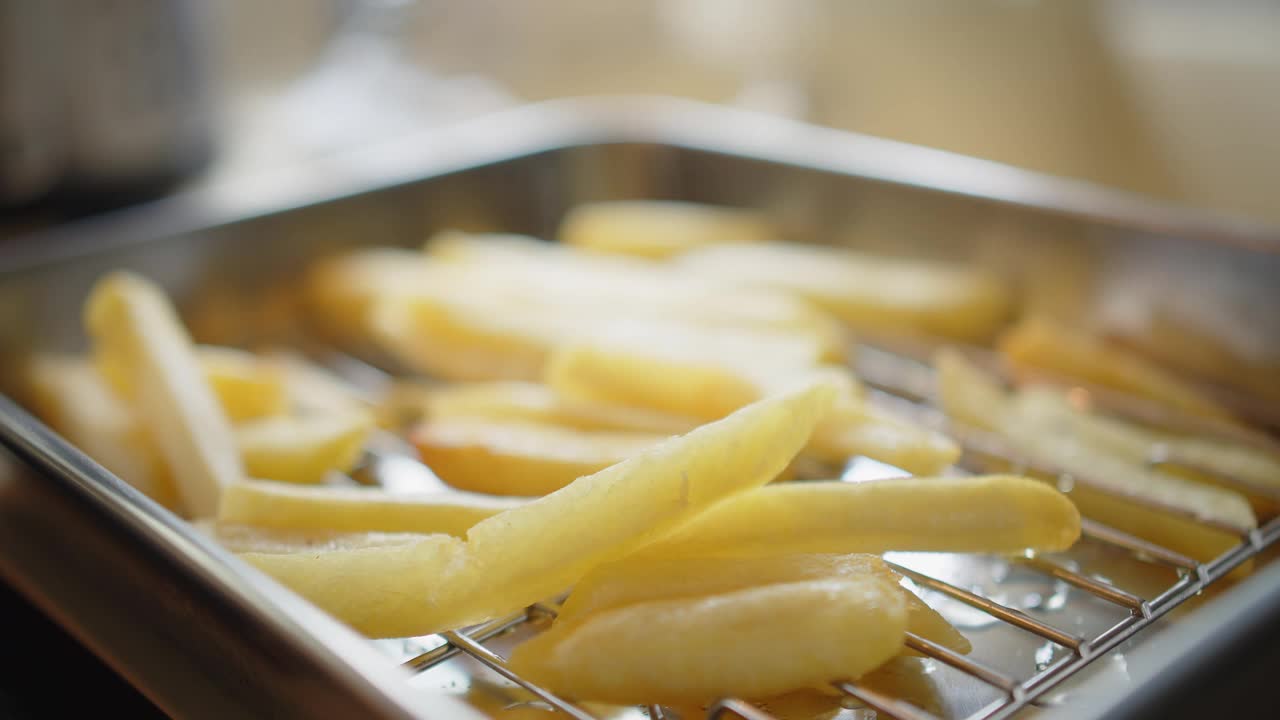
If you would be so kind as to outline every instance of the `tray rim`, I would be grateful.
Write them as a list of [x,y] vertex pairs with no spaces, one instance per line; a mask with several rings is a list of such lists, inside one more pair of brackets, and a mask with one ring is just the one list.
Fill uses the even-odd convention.
[[12,238],[0,247],[0,273],[25,269],[99,250],[105,244],[116,246],[258,218],[539,153],[598,145],[641,143],[755,159],[1045,213],[1268,254],[1280,254],[1280,228],[1254,219],[1192,208],[1093,183],[1046,174],[942,150],[821,126],[747,110],[663,96],[603,96],[560,99],[523,105],[322,158],[309,163],[230,182],[188,189],[149,203]]

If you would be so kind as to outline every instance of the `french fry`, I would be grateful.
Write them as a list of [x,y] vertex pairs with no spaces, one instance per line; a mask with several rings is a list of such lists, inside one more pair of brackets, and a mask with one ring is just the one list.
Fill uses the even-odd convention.
[[1108,345],[1099,339],[1059,324],[1042,315],[1025,319],[1001,337],[999,347],[1006,361],[1018,372],[1033,373],[1037,370],[1080,379],[1101,386],[1147,398],[1192,415],[1219,420],[1232,420],[1230,413],[1205,394],[1161,368],[1130,352]]
[[835,410],[821,423],[806,451],[830,464],[841,465],[851,457],[864,456],[898,467],[917,475],[932,475],[940,473],[956,462],[962,452],[955,442],[941,433],[900,420],[874,406],[861,402],[854,402]]
[[816,344],[801,336],[734,329],[714,331],[696,327],[635,322],[619,324],[590,338],[559,346],[548,361],[545,377],[548,386],[567,398],[637,407],[706,420],[719,418],[762,397],[774,383],[815,370],[822,364],[822,351]]
[[572,324],[546,310],[545,305],[518,307],[511,303],[502,303],[495,297],[474,300],[444,295],[417,294],[385,297],[377,301],[370,312],[369,328],[378,345],[400,362],[417,371],[449,380],[532,380],[540,375],[550,345],[569,332],[574,332]]
[[[939,357],[939,394],[945,412],[954,419],[982,421],[1024,459],[1075,478],[1068,495],[1084,515],[1200,560],[1209,561],[1241,541],[1234,533],[1208,526],[1192,518],[1206,518],[1246,529],[1256,527],[1256,519],[1247,500],[1238,493],[1152,470],[1101,445],[1092,445],[1061,427],[1021,411],[1016,402],[990,377],[956,355]],[[1190,515],[1187,519],[1142,502],[1152,501]]]
[[307,268],[303,285],[303,298],[310,313],[309,318],[324,335],[339,343],[359,346],[370,342],[368,317],[376,298],[388,293],[412,291],[432,284],[433,280],[430,270],[420,254],[409,250],[393,248],[371,248],[352,251],[324,259]]
[[526,497],[548,494],[566,486],[578,478],[604,469],[659,443],[665,436],[641,433],[574,430],[555,426],[458,417],[429,420],[413,431],[410,438],[423,460],[442,480],[455,487],[475,492]]
[[293,531],[327,531],[347,533],[373,532],[394,533],[442,533],[463,537],[468,529],[479,521],[528,502],[522,498],[502,498],[458,492],[421,494],[392,493],[376,488],[312,487],[280,483],[248,480],[232,484],[224,490],[217,519],[221,523]]
[[31,391],[33,407],[39,417],[95,461],[163,506],[174,509],[178,503],[172,479],[158,449],[127,405],[112,393],[99,373],[85,358],[47,355],[33,358],[28,367],[28,384]]
[[200,367],[228,418],[234,422],[285,414],[288,408],[284,374],[281,369],[269,361],[242,350],[224,347],[202,346],[196,349]]
[[422,415],[432,418],[478,418],[502,421],[538,423],[591,431],[625,431],[666,435],[682,434],[697,426],[697,420],[624,405],[575,400],[556,393],[545,385],[525,382],[456,383],[429,390],[422,399]]
[[341,550],[370,549],[388,546],[394,546],[422,539],[423,534],[400,532],[345,532],[330,530],[305,530],[272,528],[253,525],[240,525],[213,519],[202,519],[192,523],[197,530],[209,536],[231,552],[238,554],[246,553],[280,555],[330,552]]
[[[895,585],[902,579],[877,557],[869,555],[808,554],[772,554],[759,556],[721,557],[674,557],[633,556],[598,567],[577,583],[557,616],[557,623],[573,623],[592,614],[627,605],[651,601],[712,595],[769,584],[850,577],[865,574],[874,574]],[[911,592],[899,586],[908,608],[908,630],[962,654],[972,650],[969,641],[944,619]]]
[[758,402],[722,420],[670,440],[552,494],[481,521],[468,531],[466,543],[445,534],[420,535],[396,544],[318,552],[245,555],[249,561],[339,618],[371,636],[393,637],[416,636],[478,622],[513,611],[570,587],[594,566],[622,557],[679,526],[730,494],[767,483],[788,464],[831,403],[832,387],[816,385]]
[[783,470],[807,440],[817,422],[828,411],[835,390],[829,385],[819,384],[762,400],[725,418],[668,441],[594,475],[582,478],[560,491],[475,525],[468,534],[469,545],[493,590],[479,602],[491,610],[484,615],[498,614],[543,599],[573,584],[593,566],[619,558],[673,530],[727,496],[769,482]]
[[235,429],[236,441],[247,473],[253,477],[292,483],[313,484],[322,482],[329,472],[349,472],[358,460],[373,424],[370,414],[357,411],[343,414],[334,413],[267,418],[242,424]]
[[447,534],[394,534],[376,533],[329,537],[325,542],[261,547],[255,551],[238,553],[241,558],[369,637],[407,637],[467,624],[469,619],[484,619],[467,613],[467,595],[474,590],[475,574],[467,563],[465,542]]
[[918,474],[936,474],[952,464],[961,454],[957,445],[940,433],[899,420],[862,401],[862,389],[853,376],[842,368],[822,366],[812,347],[788,346],[786,342],[757,334],[724,336],[724,341],[700,332],[665,342],[656,336],[619,327],[614,336],[568,344],[555,351],[547,364],[546,382],[558,395],[582,402],[637,407],[669,415],[680,415],[713,419],[768,393],[770,388],[797,378],[821,374],[841,384],[840,399],[815,432],[806,452],[827,463],[842,464],[853,456],[864,455]]
[[568,245],[591,251],[660,259],[708,245],[767,240],[774,235],[773,230],[760,214],[753,211],[691,203],[664,201],[616,201],[578,205],[565,216],[558,233],[560,240]]
[[1141,426],[1075,409],[1068,402],[1064,394],[1048,388],[1028,388],[1019,392],[1013,401],[1018,413],[1034,420],[1039,425],[1053,424],[1069,431],[1086,443],[1105,449],[1136,464],[1145,464],[1164,456],[1175,463],[1167,472],[1180,474],[1177,462],[1196,470],[1182,469],[1193,478],[1213,483],[1212,475],[1205,476],[1204,472],[1217,473],[1249,482],[1260,487],[1280,488],[1280,459],[1265,451],[1220,440],[1183,436],[1147,429]]
[[995,278],[981,272],[922,262],[863,255],[849,250],[779,242],[768,242],[711,246],[676,257],[672,262],[685,271],[719,279],[732,286],[761,288],[796,293],[831,312],[852,327],[894,333],[915,332],[966,340],[984,340],[993,335],[1010,311],[1011,298],[1005,287]]
[[159,448],[171,472],[184,510],[194,518],[214,515],[222,487],[243,477],[243,470],[231,426],[201,370],[194,347],[163,292],[148,281],[132,274],[114,273],[101,280],[93,290],[86,306],[86,324],[93,341],[98,367],[135,410],[143,427]]
[[794,294],[757,288],[739,288],[689,273],[675,272],[667,264],[576,251],[572,248],[523,236],[503,235],[472,235],[454,232],[437,235],[427,245],[428,256],[443,265],[454,295],[502,296],[518,306],[528,303],[552,304],[561,311],[607,323],[620,317],[655,320],[677,318],[684,322],[701,325],[758,328],[808,334],[822,345],[826,359],[835,362],[846,360],[849,349],[848,334],[834,317]]
[[907,625],[907,614],[901,590],[877,575],[869,573],[841,578],[771,584],[707,596],[643,602],[596,613],[576,623],[559,624],[517,647],[510,657],[511,669],[536,683],[566,695],[618,703],[661,703],[704,702],[725,696],[761,697],[827,682],[836,677],[857,677],[883,664],[899,652]]
[[373,410],[372,403],[361,391],[343,379],[295,354],[286,352],[271,352],[266,358],[281,374],[287,403],[294,411],[302,413],[315,413],[334,412],[343,414]]
[[904,551],[981,552],[1061,551],[1071,546],[1080,534],[1080,519],[1075,506],[1061,493],[1042,482],[1019,476],[991,476],[944,478],[904,478],[855,483],[833,481],[784,483],[746,492],[730,498],[644,551],[645,555],[678,557],[689,555],[728,554],[839,553]]

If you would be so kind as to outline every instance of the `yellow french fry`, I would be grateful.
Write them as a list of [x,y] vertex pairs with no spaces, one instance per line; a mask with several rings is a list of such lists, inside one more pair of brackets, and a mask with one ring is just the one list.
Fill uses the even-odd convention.
[[1008,290],[999,280],[980,271],[930,263],[865,255],[847,249],[779,242],[713,245],[678,256],[672,262],[682,269],[706,277],[715,277],[737,287],[755,287],[796,293],[837,316],[852,327],[897,334],[914,332],[968,340],[987,340],[1005,320],[1012,304]]
[[163,292],[147,280],[132,274],[113,273],[96,284],[87,303],[85,321],[94,343],[95,357],[111,384],[127,399],[172,472],[184,511],[197,518],[215,514],[219,495],[224,486],[244,476],[231,425],[202,372],[195,349]]
[[444,481],[455,487],[475,492],[526,497],[548,494],[568,485],[578,478],[604,469],[659,443],[666,436],[628,432],[585,431],[547,425],[459,417],[430,420],[418,427],[410,438],[425,463]]
[[721,329],[714,331],[699,327],[634,322],[616,324],[609,330],[556,348],[546,366],[545,381],[555,392],[572,399],[617,404],[707,420],[719,418],[762,397],[777,382],[816,370],[822,363],[822,349],[806,337],[741,329]]
[[624,405],[577,400],[557,394],[546,385],[524,382],[487,382],[483,383],[460,383],[429,389],[422,400],[422,415],[432,418],[480,418],[500,421],[538,423],[591,431],[624,431],[670,435],[686,432],[697,426],[698,420]]
[[1018,371],[1025,372],[1039,370],[1083,380],[1101,386],[1147,398],[1192,415],[1219,420],[1232,420],[1231,414],[1208,396],[1156,365],[1130,352],[1108,345],[1099,339],[1057,323],[1042,315],[1025,319],[1001,337],[999,347],[1006,361]]
[[398,637],[421,635],[478,622],[510,612],[566,589],[597,565],[617,559],[671,531],[731,494],[766,483],[785,468],[830,405],[833,388],[815,385],[758,402],[722,420],[670,440],[552,494],[481,521],[469,530],[465,542],[444,534],[419,536],[396,544],[285,554],[247,554],[246,559],[344,621],[371,636]]
[[1079,512],[1063,494],[1042,482],[1022,477],[998,475],[948,478],[903,478],[854,483],[832,481],[783,483],[743,493],[727,500],[644,551],[646,555],[683,555],[788,553],[838,553],[902,551],[983,552],[1059,551],[1070,547],[1080,534]]
[[503,296],[506,305],[551,304],[564,313],[606,325],[621,317],[636,319],[675,319],[699,325],[743,327],[808,334],[822,345],[827,361],[846,361],[849,350],[848,334],[833,316],[792,293],[731,286],[720,280],[677,271],[665,264],[586,252],[524,236],[442,233],[427,243],[428,256],[445,267],[453,295]]
[[344,414],[355,412],[368,412],[373,410],[373,404],[365,394],[342,378],[323,368],[295,354],[286,352],[272,352],[267,357],[268,362],[281,374],[284,393],[288,405],[293,411],[303,413],[320,413],[333,412]]
[[934,364],[936,373],[935,388],[936,402],[949,418],[960,423],[985,430],[996,431],[1002,426],[1009,402],[1009,396],[999,380],[976,366],[955,350],[944,348],[936,354]]
[[[957,355],[939,356],[938,392],[945,412],[959,422],[981,422],[1000,437],[1019,458],[1074,478],[1068,495],[1084,515],[1199,560],[1208,561],[1241,542],[1235,533],[1197,522],[1197,517],[1246,529],[1256,527],[1256,519],[1247,500],[1238,493],[1154,470],[1103,446],[1072,434],[1072,429],[1027,413],[988,375]],[[1166,511],[1152,503],[1175,510]]]
[[265,418],[241,424],[235,430],[235,439],[246,470],[252,477],[294,483],[313,484],[322,482],[329,472],[349,472],[360,458],[364,444],[373,425],[372,418],[368,413],[357,411],[343,414],[333,413]]
[[540,376],[549,347],[567,333],[574,332],[574,325],[542,304],[519,306],[494,297],[477,299],[439,294],[389,295],[377,301],[371,311],[369,325],[372,334],[381,348],[411,369],[448,380],[532,380]]
[[839,465],[856,456],[865,456],[900,468],[916,475],[936,475],[954,464],[961,454],[959,446],[948,437],[936,431],[903,421],[872,405],[856,401],[832,412],[817,429],[808,447],[808,452],[830,464]]
[[408,292],[433,282],[429,268],[419,253],[398,248],[372,248],[352,251],[321,260],[307,269],[303,285],[303,295],[309,314],[308,318],[317,330],[331,339],[343,344],[364,345],[370,340],[368,317],[376,298],[388,293]]
[[[719,557],[691,557],[633,556],[598,567],[577,583],[558,615],[556,623],[574,623],[593,614],[627,605],[651,601],[711,595],[768,584],[849,577],[871,573],[897,586],[901,578],[877,557],[870,555],[810,554],[770,554],[759,556]],[[908,607],[908,630],[962,654],[972,650],[969,641],[944,619],[911,592],[899,586]]]
[[660,259],[708,245],[768,240],[775,233],[759,213],[747,210],[691,203],[667,201],[615,201],[584,204],[574,208],[565,216],[558,233],[560,240],[568,245],[591,251]]
[[1145,464],[1163,457],[1171,462],[1168,472],[1179,473],[1179,462],[1191,477],[1212,482],[1212,476],[1203,473],[1217,473],[1249,482],[1260,487],[1280,488],[1280,458],[1263,450],[1235,444],[1224,440],[1183,436],[1148,429],[1141,426],[1075,409],[1068,402],[1064,394],[1055,390],[1041,387],[1024,389],[1018,393],[1013,402],[1017,412],[1042,424],[1054,424],[1070,432],[1091,445],[1103,448],[1136,464]]
[[43,355],[33,358],[29,363],[27,376],[33,407],[37,415],[92,459],[160,504],[171,509],[176,508],[178,501],[170,474],[155,444],[127,405],[112,393],[101,376],[85,357]]
[[619,703],[675,703],[704,702],[725,696],[763,697],[869,672],[900,652],[908,616],[900,589],[878,576],[871,573],[840,578],[773,584],[699,597],[643,602],[600,612],[575,623],[555,624],[552,629],[518,646],[509,659],[513,670],[539,684],[567,696]]
[[240,557],[357,630],[371,637],[406,637],[463,625],[468,621],[467,594],[474,591],[474,573],[468,572],[465,542],[447,534],[390,534],[378,533],[337,536],[320,543],[305,543],[296,548],[290,543],[239,553]]
[[504,498],[457,492],[423,493],[419,494],[391,493],[378,488],[352,488],[298,485],[252,480],[246,480],[228,486],[223,493],[218,515],[219,523],[294,531],[326,531],[346,533],[374,532],[393,533],[442,533],[462,537],[471,526],[498,513],[524,504],[528,500],[521,498]]
[[289,409],[283,370],[273,363],[246,351],[224,347],[202,346],[196,349],[200,366],[228,418],[235,422],[284,414]]
[[797,378],[823,374],[842,386],[839,402],[817,428],[807,451],[825,463],[842,464],[853,456],[864,455],[918,474],[936,474],[955,462],[961,452],[956,444],[940,433],[901,421],[863,402],[861,388],[852,374],[842,368],[823,366],[812,346],[788,345],[787,341],[756,333],[722,335],[723,340],[703,332],[663,340],[655,333],[618,329],[615,335],[568,344],[554,351],[547,365],[546,382],[559,396],[583,402],[637,407],[661,413],[714,419],[761,396],[772,388]]
[[422,539],[424,535],[417,533],[393,532],[345,532],[329,530],[307,530],[272,528],[253,525],[240,525],[213,519],[202,519],[192,523],[197,530],[209,536],[231,552],[238,554],[246,553],[280,555],[286,554],[331,552],[341,550],[366,549],[397,545]]
[[570,586],[595,565],[622,557],[666,534],[729,495],[767,483],[779,474],[805,443],[817,422],[828,411],[834,392],[832,386],[819,384],[762,400],[727,417],[662,444],[545,497],[477,524],[468,534],[469,546],[494,589],[482,602],[497,614],[535,602]]

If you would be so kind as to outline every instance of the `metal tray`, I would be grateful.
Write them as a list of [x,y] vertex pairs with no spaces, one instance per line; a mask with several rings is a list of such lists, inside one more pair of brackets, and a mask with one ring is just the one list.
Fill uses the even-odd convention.
[[[551,236],[564,209],[583,201],[633,197],[682,199],[763,208],[794,238],[985,265],[1034,291],[1029,297],[1110,332],[1133,332],[1151,314],[1190,330],[1187,339],[1265,361],[1280,354],[1280,316],[1269,311],[1280,298],[1280,236],[1266,228],[950,154],[682,101],[621,97],[526,107],[342,158],[283,178],[180,195],[145,207],[14,241],[0,253],[0,359],[10,371],[29,350],[82,348],[79,311],[91,283],[104,271],[127,267],[157,279],[178,299],[199,340],[236,344],[289,339],[293,321],[262,312],[316,255],[352,245],[415,245],[436,229],[503,230]],[[371,644],[218,548],[76,451],[7,398],[0,401],[0,573],[167,710],[183,717],[469,717],[481,714],[477,694],[513,688],[476,634]],[[1025,616],[1075,624],[1068,634],[1090,639],[1075,650],[999,621],[973,620],[979,662],[1018,681],[1006,698],[938,663],[928,668],[941,715],[1011,714],[1037,698],[1042,715],[1135,717],[1173,696],[1154,692],[1223,666],[1250,638],[1280,619],[1280,565],[1268,565],[1223,594],[1214,591],[1174,623],[1156,619],[1280,536],[1274,523],[1246,536],[1239,551],[1183,577],[1131,577],[1135,594],[1152,599],[1166,588],[1176,602],[1138,604],[1118,616],[1127,629],[1143,629],[1106,662],[1091,662],[1129,634],[1113,630],[1116,608],[1058,578],[1026,573],[998,558],[897,557],[903,563],[1009,604]],[[416,676],[396,661],[417,655],[419,667],[460,650],[467,657]],[[862,687],[855,695],[888,717],[912,712]],[[1080,562],[1114,567],[1101,550]],[[717,712],[753,712],[730,702]]]

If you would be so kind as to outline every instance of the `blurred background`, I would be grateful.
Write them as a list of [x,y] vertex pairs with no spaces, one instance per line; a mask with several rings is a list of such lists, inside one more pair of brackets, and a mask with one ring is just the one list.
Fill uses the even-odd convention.
[[[522,102],[591,94],[656,93],[736,105],[1118,187],[1176,202],[1280,223],[1274,192],[1280,178],[1280,2],[1258,0],[1207,3],[1188,0],[970,0],[569,0],[440,2],[433,0],[224,0],[214,3],[177,0],[106,0],[87,7],[72,0],[5,0],[0,10],[0,188],[10,209],[37,201],[59,183],[90,195],[150,172],[135,197],[157,192],[173,180],[212,186],[329,156]],[[64,97],[50,99],[50,67],[60,67]]]

